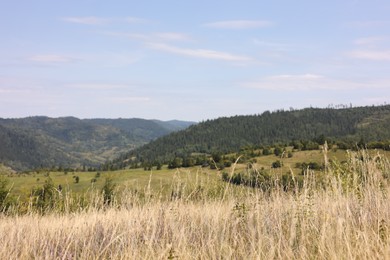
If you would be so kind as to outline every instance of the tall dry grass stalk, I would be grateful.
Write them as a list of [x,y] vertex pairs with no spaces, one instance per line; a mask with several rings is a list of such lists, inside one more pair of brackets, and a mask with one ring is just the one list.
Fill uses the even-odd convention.
[[390,259],[390,206],[388,195],[390,190],[387,179],[390,173],[390,162],[379,155],[373,157],[363,151],[359,153],[351,153],[349,161],[344,164],[329,162],[326,179],[319,185],[313,172],[307,172],[302,187],[285,191],[276,183],[268,192],[257,189],[231,186],[225,183],[187,185],[179,182],[173,189],[171,196],[167,199],[149,190],[142,193],[126,190],[119,194],[112,205],[106,206],[96,197],[94,205],[75,212],[49,213],[45,215],[30,212],[24,215],[4,216],[0,218],[0,259],[200,259]]

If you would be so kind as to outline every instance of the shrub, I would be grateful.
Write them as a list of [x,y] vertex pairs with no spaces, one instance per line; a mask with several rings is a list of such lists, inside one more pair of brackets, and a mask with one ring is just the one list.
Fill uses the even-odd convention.
[[276,161],[272,163],[272,168],[281,168],[282,166],[282,162],[279,160]]
[[111,204],[114,198],[114,194],[116,186],[116,185],[111,177],[107,177],[105,180],[105,182],[103,187],[101,191],[103,195],[104,203],[106,205],[107,205]]
[[1,175],[0,178],[0,211],[4,211],[3,210],[6,205],[6,200],[8,196],[9,192],[9,190],[8,186],[9,182],[5,177]]
[[263,148],[262,154],[265,155],[270,155],[271,153],[270,149],[266,148],[264,150]]
[[33,188],[31,196],[36,199],[34,199],[33,205],[38,209],[40,213],[43,213],[48,210],[52,210],[54,207],[57,197],[56,198],[57,192],[52,179],[48,177],[43,186],[39,188]]
[[280,147],[275,147],[274,152],[275,156],[279,156],[283,153],[283,149]]
[[79,183],[80,178],[78,177],[80,176],[73,176],[74,181],[76,184]]

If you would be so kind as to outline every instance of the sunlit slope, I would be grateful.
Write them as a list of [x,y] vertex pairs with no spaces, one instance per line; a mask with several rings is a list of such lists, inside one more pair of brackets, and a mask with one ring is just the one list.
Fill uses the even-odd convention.
[[330,139],[348,142],[357,142],[362,139],[369,141],[390,140],[390,105],[385,106],[378,106],[337,109],[329,109],[309,108],[301,110],[265,112],[260,115],[226,117],[207,121],[192,126],[186,129],[155,140],[118,158],[114,163],[122,163],[130,158],[138,158],[144,161],[164,161],[171,160],[176,156],[186,155],[197,152],[206,153],[219,152],[223,153],[234,152],[247,145],[273,145],[277,143],[288,143],[294,140],[313,140],[322,136]]

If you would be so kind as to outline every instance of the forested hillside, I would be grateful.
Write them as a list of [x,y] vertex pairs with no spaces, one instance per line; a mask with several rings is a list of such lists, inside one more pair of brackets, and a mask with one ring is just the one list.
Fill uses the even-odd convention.
[[113,159],[116,155],[144,144],[152,140],[167,134],[175,130],[182,129],[194,123],[191,122],[181,122],[182,128],[167,122],[153,120],[135,119],[85,119],[83,120],[72,117],[57,118],[41,117],[30,117],[19,119],[0,119],[0,162],[19,170],[40,167],[60,166],[65,167],[96,166],[104,162],[108,159]]
[[344,143],[356,143],[360,141],[378,141],[390,139],[390,105],[382,106],[361,107],[337,109],[331,108],[324,109],[314,108],[309,108],[301,110],[279,111],[271,112],[267,111],[259,115],[226,117],[207,121],[192,126],[182,131],[176,132],[153,141],[118,158],[113,163],[117,165],[125,166],[133,161],[146,162],[167,162],[178,156],[184,157],[194,153],[209,153],[218,152],[225,153],[237,151],[244,146],[282,144],[289,143],[295,140],[313,140],[325,137],[329,140],[337,140]]

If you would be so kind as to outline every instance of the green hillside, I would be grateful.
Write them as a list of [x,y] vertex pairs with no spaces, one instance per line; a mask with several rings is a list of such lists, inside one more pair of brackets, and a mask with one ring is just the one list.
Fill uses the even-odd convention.
[[390,140],[390,105],[382,106],[361,107],[337,109],[329,108],[325,109],[311,108],[300,110],[265,112],[260,115],[240,116],[228,117],[205,121],[181,131],[173,133],[153,141],[120,157],[113,161],[114,165],[126,166],[133,161],[148,162],[168,162],[178,156],[184,157],[194,153],[209,153],[218,152],[225,153],[234,152],[245,146],[254,146],[281,144],[289,143],[295,140],[314,140],[326,137],[328,140],[341,141],[345,143],[353,144],[363,140],[367,142],[372,141]]
[[[44,167],[59,166],[66,167],[97,166],[107,160],[115,157],[116,155],[142,145],[152,140],[172,132],[173,130],[169,122],[163,122],[157,123],[152,120],[136,119],[80,119],[72,117],[57,118],[41,117],[29,117],[20,119],[0,119],[0,162],[13,168],[19,170],[29,169],[39,167]],[[193,123],[191,122],[182,122],[183,128]]]

